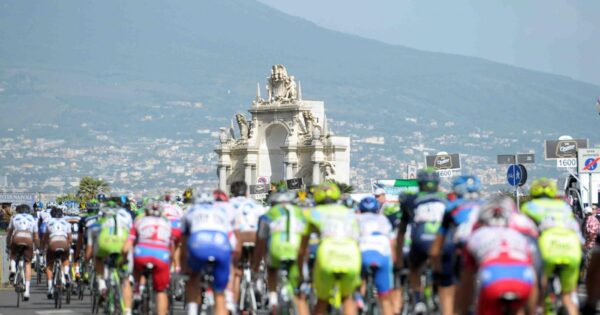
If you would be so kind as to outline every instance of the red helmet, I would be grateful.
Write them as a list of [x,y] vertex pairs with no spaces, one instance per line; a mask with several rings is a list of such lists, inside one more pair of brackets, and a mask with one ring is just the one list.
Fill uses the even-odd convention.
[[215,201],[219,201],[224,202],[228,201],[228,199],[229,199],[227,195],[224,191],[218,189],[214,191],[213,190],[213,194]]

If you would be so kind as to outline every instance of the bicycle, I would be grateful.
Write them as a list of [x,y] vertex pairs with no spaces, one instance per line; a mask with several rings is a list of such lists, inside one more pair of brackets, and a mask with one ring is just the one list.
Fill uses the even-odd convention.
[[20,307],[20,302],[25,300],[24,294],[25,290],[25,261],[24,252],[27,247],[25,244],[17,244],[17,252],[16,265],[15,278],[13,284],[15,288],[17,295],[17,307]]
[[169,315],[173,315],[175,311],[174,308],[176,301],[181,301],[183,296],[184,287],[184,283],[187,279],[187,277],[183,275],[179,274],[172,274],[170,280],[168,291],[169,303]]
[[375,265],[372,265],[367,268],[366,274],[365,297],[365,309],[363,310],[363,314],[370,315],[374,315],[379,314],[379,305],[377,289],[375,285],[374,278],[375,274],[379,268]]
[[41,284],[42,280],[43,267],[42,266],[42,258],[41,256],[42,254],[38,252],[35,257],[35,267],[37,282],[38,285]]
[[63,277],[61,256],[64,254],[64,249],[60,248],[55,251],[56,258],[53,265],[53,287],[54,285],[53,293],[54,303],[56,309],[62,309]]
[[254,247],[253,243],[246,242],[242,244],[242,254],[241,258],[242,270],[242,276],[240,285],[240,289],[239,310],[243,313],[247,312],[253,314],[255,314],[258,308],[257,301],[254,289],[252,278],[252,273],[250,259],[251,254]]
[[291,267],[297,262],[293,260],[285,260],[280,262],[280,266],[278,274],[277,299],[277,310],[276,314],[281,315],[293,315],[297,314],[297,309],[294,300],[294,290],[289,280],[289,274]]
[[120,254],[110,254],[105,265],[105,269],[108,269],[105,275],[107,275],[106,284],[107,289],[104,310],[104,315],[117,315],[122,314],[125,307],[124,302],[122,297],[121,278],[121,271],[119,270],[119,266]]
[[146,283],[141,293],[141,297],[140,314],[145,315],[152,314],[152,310],[156,308],[155,301],[155,296],[153,288],[153,279],[152,275],[154,267],[153,263],[147,263],[142,273],[142,277],[144,278]]
[[518,301],[518,296],[513,292],[506,292],[499,299],[502,306],[502,314],[505,315],[511,315],[515,313],[512,309],[513,304]]

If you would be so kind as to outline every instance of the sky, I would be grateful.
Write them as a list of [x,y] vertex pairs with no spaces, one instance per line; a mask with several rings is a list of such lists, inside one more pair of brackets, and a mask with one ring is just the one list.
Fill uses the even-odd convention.
[[302,17],[323,27],[385,42],[424,50],[479,57],[490,60],[535,70],[564,75],[575,79],[600,85],[600,1],[596,0],[368,0],[258,0],[261,2],[291,15]]

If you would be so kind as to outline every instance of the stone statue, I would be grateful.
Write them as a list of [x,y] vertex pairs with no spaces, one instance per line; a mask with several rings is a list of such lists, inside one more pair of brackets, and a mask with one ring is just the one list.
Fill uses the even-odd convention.
[[223,128],[220,128],[219,140],[221,144],[226,144],[229,139],[227,132],[227,128],[221,127]]
[[307,137],[312,138],[315,126],[316,121],[313,115],[310,111],[304,111],[303,113],[304,123],[306,131]]
[[279,102],[287,102],[298,99],[298,89],[295,80],[293,76],[289,76],[286,69],[283,65],[277,64],[279,65],[273,65],[271,71],[271,75],[268,79],[267,87],[268,93],[268,101],[270,102],[274,101]]
[[329,161],[325,161],[327,162],[324,162],[322,167],[323,169],[324,177],[326,181],[333,180],[335,180],[335,171],[336,173],[335,167],[333,163]]
[[243,115],[239,113],[237,115],[236,113],[236,118],[240,131],[240,139],[243,140],[247,140],[249,135],[249,131],[250,131],[249,125],[244,115]]

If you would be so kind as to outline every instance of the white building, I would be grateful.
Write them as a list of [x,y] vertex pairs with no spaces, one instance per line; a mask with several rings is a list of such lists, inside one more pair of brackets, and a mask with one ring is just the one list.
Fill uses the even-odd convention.
[[240,135],[236,137],[233,127],[221,129],[219,137],[220,142],[215,151],[219,155],[218,164],[219,188],[226,190],[231,182],[243,180],[249,185],[274,182],[286,179],[301,178],[306,185],[318,184],[326,180],[334,180],[349,184],[350,150],[350,139],[346,137],[334,136],[328,129],[323,101],[311,101],[302,99],[300,83],[296,84],[293,76],[288,76],[285,66],[275,65],[272,69],[267,85],[268,96],[266,100],[261,97],[260,89],[257,85],[257,95],[248,111],[251,115],[249,120],[240,112],[236,116]]

